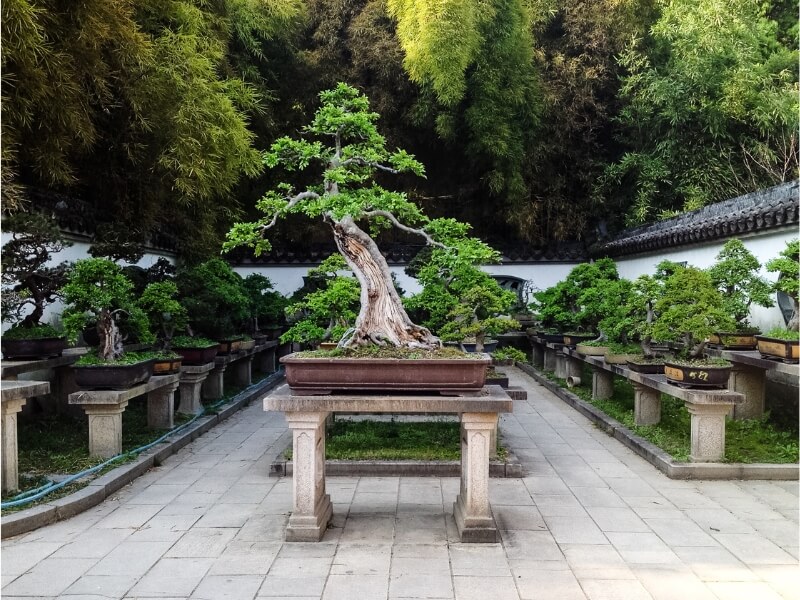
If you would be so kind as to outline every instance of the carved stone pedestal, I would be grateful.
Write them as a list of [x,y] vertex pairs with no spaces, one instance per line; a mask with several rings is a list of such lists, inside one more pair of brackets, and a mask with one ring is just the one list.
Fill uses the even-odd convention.
[[614,377],[613,373],[609,372],[597,367],[593,367],[592,386],[592,398],[597,400],[602,399],[610,399],[613,395],[613,381]]
[[634,421],[636,425],[650,425],[659,423],[661,415],[661,393],[657,390],[637,382],[631,382],[634,389]]
[[179,387],[180,393],[180,403],[177,411],[183,414],[200,414],[203,410],[201,399],[201,391],[203,384],[214,367],[214,363],[211,362],[204,365],[188,365],[181,368]]

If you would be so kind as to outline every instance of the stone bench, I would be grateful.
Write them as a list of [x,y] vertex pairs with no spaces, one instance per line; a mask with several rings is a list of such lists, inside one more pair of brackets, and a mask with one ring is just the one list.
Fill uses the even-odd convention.
[[277,341],[268,341],[264,343],[247,350],[242,350],[224,355],[215,356],[213,367],[202,385],[202,398],[208,400],[218,400],[224,396],[224,375],[227,369],[231,367],[234,384],[244,388],[252,384],[252,365],[256,356],[266,353],[266,357],[259,360],[259,366],[272,364],[274,370],[275,359],[274,355],[277,345]]
[[125,390],[78,391],[69,395],[69,403],[81,407],[87,415],[89,423],[89,455],[109,458],[122,452],[122,415],[130,399],[147,394],[147,418],[149,427],[157,429],[171,429],[174,425],[174,392],[179,387],[180,373],[162,376],[154,376],[147,382]]
[[637,425],[651,425],[660,422],[661,414],[661,392],[684,401],[691,418],[691,439],[690,460],[698,462],[718,462],[724,458],[725,446],[725,420],[734,406],[744,401],[743,394],[727,390],[715,390],[682,388],[668,383],[665,375],[648,375],[634,372],[624,366],[607,364],[602,357],[584,356],[569,348],[565,348],[561,351],[574,365],[584,361],[591,366],[593,371],[592,394],[593,399],[607,399],[613,395],[613,376],[617,375],[629,379],[634,389],[634,420]]
[[325,425],[328,415],[332,412],[461,414],[461,483],[460,492],[454,505],[454,515],[461,542],[497,542],[497,529],[489,505],[489,460],[493,435],[500,412],[512,412],[513,402],[499,386],[485,386],[480,396],[398,395],[381,395],[375,394],[353,395],[302,396],[292,395],[288,387],[264,399],[264,410],[284,411],[293,436],[293,509],[286,531],[286,541],[321,541],[332,515],[330,498],[325,492]]
[[[67,409],[68,405],[67,395],[77,389],[71,367],[87,350],[87,348],[74,348],[65,350],[62,356],[44,359],[20,360],[3,360],[0,364],[0,377],[5,381],[16,381],[21,374],[35,373],[35,377],[40,380],[50,381],[50,391],[46,394],[51,394],[51,398],[39,398],[40,406],[43,411],[47,413],[61,412]],[[26,411],[32,409],[29,402]]]
[[17,415],[22,409],[28,398],[41,395],[48,394],[50,390],[50,382],[5,380],[0,383],[0,399],[2,410],[2,450],[1,459],[2,467],[1,476],[3,492],[19,489],[18,464]]
[[779,373],[788,377],[793,377],[796,382],[800,376],[800,366],[762,358],[758,351],[738,351],[707,348],[705,353],[712,357],[725,359],[731,362],[733,366],[728,380],[728,389],[744,394],[744,401],[734,407],[732,416],[736,419],[746,419],[759,418],[764,415],[767,372]]

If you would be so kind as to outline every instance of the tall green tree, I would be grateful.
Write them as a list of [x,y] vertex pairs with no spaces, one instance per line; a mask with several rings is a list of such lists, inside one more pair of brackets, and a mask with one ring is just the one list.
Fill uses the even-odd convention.
[[796,32],[791,36],[769,16],[783,14],[778,2],[742,2],[735,0],[661,0],[662,14],[652,29],[652,35],[635,43],[619,58],[627,73],[620,92],[625,104],[619,119],[628,151],[606,170],[606,193],[634,198],[629,213],[630,224],[683,210],[689,210],[798,177],[797,122],[798,104]]

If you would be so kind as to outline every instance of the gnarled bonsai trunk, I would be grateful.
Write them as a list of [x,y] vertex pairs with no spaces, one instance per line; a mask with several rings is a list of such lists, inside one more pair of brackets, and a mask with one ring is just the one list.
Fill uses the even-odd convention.
[[123,353],[122,337],[115,320],[114,313],[106,309],[102,309],[97,320],[97,328],[99,335],[100,341],[98,349],[98,355],[105,361],[117,360]]
[[343,345],[353,346],[374,344],[413,348],[435,348],[441,345],[441,341],[426,328],[414,324],[408,316],[395,289],[387,263],[377,246],[370,236],[356,225],[351,217],[346,217],[334,222],[332,226],[337,247],[356,276],[360,284],[360,311],[357,318],[354,331],[349,339],[343,340]]

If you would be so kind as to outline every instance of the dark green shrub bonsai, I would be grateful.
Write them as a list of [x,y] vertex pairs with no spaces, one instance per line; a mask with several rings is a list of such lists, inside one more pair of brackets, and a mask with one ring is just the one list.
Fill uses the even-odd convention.
[[313,171],[302,180],[318,182],[299,191],[287,183],[279,184],[255,205],[264,216],[255,222],[236,224],[228,234],[225,251],[241,245],[252,248],[257,255],[271,247],[264,235],[281,218],[291,214],[299,214],[321,219],[330,226],[338,249],[360,284],[360,308],[352,334],[343,344],[348,347],[371,345],[434,349],[440,346],[440,340],[426,328],[413,323],[407,314],[396,290],[386,260],[371,236],[362,226],[372,233],[385,228],[394,228],[422,238],[426,243],[449,252],[458,253],[464,250],[466,227],[451,219],[430,219],[402,193],[387,190],[374,180],[376,174],[411,173],[422,177],[424,167],[404,150],[387,151],[385,138],[377,131],[378,114],[370,111],[367,98],[348,85],[340,83],[333,89],[320,93],[321,105],[310,124],[302,129],[303,139],[280,138],[263,157],[269,168],[282,167],[287,171]]
[[61,335],[54,327],[41,323],[45,307],[61,297],[61,289],[66,283],[70,264],[66,262],[48,267],[53,253],[59,252],[72,244],[65,240],[54,220],[39,213],[17,213],[3,218],[3,230],[11,233],[11,239],[2,247],[2,321],[15,323],[11,329],[3,334],[7,339],[27,339],[57,337]]
[[147,316],[151,330],[160,349],[168,353],[171,348],[171,342],[175,332],[184,330],[187,324],[187,311],[177,299],[178,293],[177,285],[172,281],[161,281],[148,284],[143,291],[139,299],[138,304]]
[[749,332],[753,330],[749,322],[749,311],[752,304],[767,307],[773,306],[774,302],[771,297],[772,287],[766,279],[758,275],[761,265],[756,257],[737,238],[727,241],[716,258],[716,263],[707,269],[712,281],[722,295],[724,308],[733,318],[736,324],[735,330],[739,332]]
[[244,289],[250,303],[250,333],[257,333],[262,326],[279,326],[285,323],[285,311],[289,301],[281,294],[273,289],[273,285],[269,277],[256,273],[252,273],[243,280]]
[[118,360],[124,354],[123,339],[118,321],[125,317],[128,330],[134,333],[142,343],[151,343],[153,339],[146,314],[137,304],[132,294],[133,285],[124,275],[121,267],[110,260],[98,258],[78,260],[70,272],[67,283],[62,290],[65,306],[62,317],[66,333],[70,342],[75,343],[80,332],[90,323],[95,322],[100,340],[97,350],[97,359],[106,362]]
[[714,331],[725,331],[734,326],[734,322],[725,307],[722,296],[712,281],[709,273],[694,267],[679,267],[673,264],[666,270],[672,273],[665,278],[663,286],[653,307],[657,317],[652,327],[652,336],[661,341],[679,341],[684,344],[679,357],[689,360],[697,360],[701,359],[709,337]]
[[349,271],[343,257],[337,253],[326,258],[318,267],[309,270],[309,276],[321,282],[319,288],[287,307],[286,312],[292,325],[280,338],[281,343],[296,342],[314,347],[322,342],[329,341],[340,342],[347,332],[353,328],[358,314],[360,292],[358,282],[351,274],[343,275],[342,271]]
[[234,272],[226,262],[219,258],[214,258],[200,264],[179,270],[175,280],[179,291],[179,302],[186,308],[190,334],[199,333],[215,339],[221,339],[242,332],[249,315],[250,302],[245,291],[241,276]]
[[773,287],[776,291],[784,292],[791,300],[793,304],[793,312],[787,324],[787,333],[791,332],[791,336],[787,339],[796,339],[796,333],[800,328],[800,305],[799,298],[800,292],[799,288],[800,268],[800,239],[795,239],[787,243],[786,248],[775,258],[767,262],[766,267],[769,272],[777,272],[779,276]]

